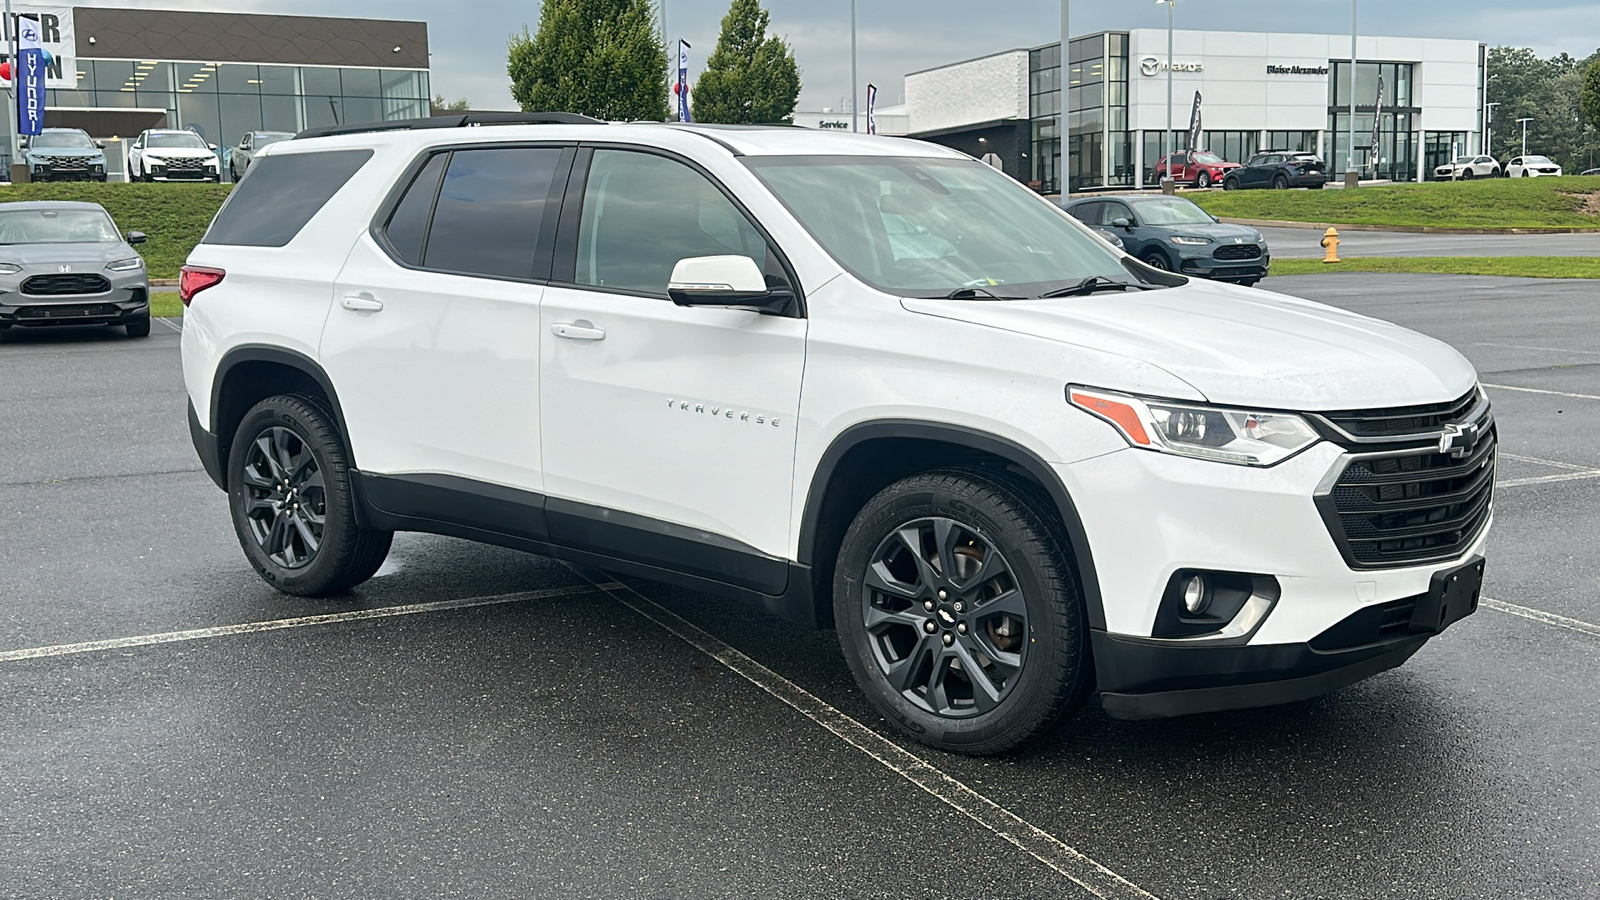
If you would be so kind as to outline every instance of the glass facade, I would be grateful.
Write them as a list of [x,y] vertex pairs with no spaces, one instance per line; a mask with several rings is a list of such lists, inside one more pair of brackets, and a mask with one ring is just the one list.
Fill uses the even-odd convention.
[[1285,150],[1295,152],[1307,152],[1314,153],[1318,151],[1318,132],[1314,130],[1308,131],[1266,131],[1266,138],[1261,150]]
[[1067,174],[1071,189],[1112,185],[1131,185],[1135,182],[1134,136],[1128,129],[1128,36],[1122,33],[1102,33],[1071,41],[1064,103],[1059,43],[1036,49],[1030,53],[1030,92],[1032,187],[1050,194],[1060,190],[1060,173],[1056,172],[1064,116],[1067,128]]
[[1030,52],[1030,117],[1031,127],[1030,150],[1031,168],[1029,185],[1042,193],[1055,193],[1060,190],[1057,169],[1060,147],[1060,45],[1054,44]]
[[[1412,124],[1420,121],[1420,110],[1412,104],[1413,63],[1358,62],[1354,71],[1355,102],[1354,153],[1350,153],[1350,62],[1342,60],[1330,62],[1328,136],[1326,158],[1332,171],[1343,171],[1348,161],[1367,178],[1386,178],[1398,181],[1416,180],[1418,172],[1418,136]],[[1373,155],[1375,119],[1378,155]]]
[[248,131],[263,130],[295,132],[314,126],[373,122],[429,116],[429,72],[422,70],[79,58],[77,62],[77,90],[48,90],[46,100],[48,108],[108,109],[125,108],[164,109],[167,113],[166,127],[191,129],[218,146],[232,146]]

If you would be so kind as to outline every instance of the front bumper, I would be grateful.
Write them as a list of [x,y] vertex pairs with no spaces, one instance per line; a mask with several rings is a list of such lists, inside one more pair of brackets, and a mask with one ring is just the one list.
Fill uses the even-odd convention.
[[[1181,274],[1222,281],[1238,281],[1264,278],[1267,274],[1270,264],[1270,254],[1265,246],[1261,246],[1261,254],[1258,258],[1245,260],[1218,260],[1212,256],[1218,245],[1214,244],[1192,248],[1197,254],[1192,256],[1180,256],[1178,270]],[[1179,252],[1187,252],[1192,249],[1185,247]]]
[[140,272],[140,283],[118,286],[114,281],[112,290],[103,293],[82,295],[37,296],[21,294],[16,289],[0,290],[0,327],[45,327],[75,325],[108,325],[123,324],[149,315],[149,292]]
[[[1091,634],[1098,682],[1108,714],[1126,718],[1146,718],[1273,704],[1312,697],[1401,664],[1435,632],[1424,613],[1437,577],[1482,556],[1489,528],[1487,524],[1454,559],[1397,568],[1352,570],[1315,504],[1318,485],[1343,462],[1344,450],[1325,441],[1270,469],[1235,466],[1129,448],[1054,468],[1076,505],[1092,552],[1105,624]],[[1275,577],[1281,595],[1251,631],[1236,637],[1173,639],[1152,636],[1163,594],[1179,569],[1248,573]]]
[[199,169],[183,168],[176,169],[164,164],[157,164],[151,163],[148,168],[148,172],[152,180],[160,182],[165,181],[190,181],[197,182],[220,181],[220,169],[204,167]]

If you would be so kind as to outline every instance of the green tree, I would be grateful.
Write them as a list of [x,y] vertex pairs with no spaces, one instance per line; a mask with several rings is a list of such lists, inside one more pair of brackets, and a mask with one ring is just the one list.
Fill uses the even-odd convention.
[[1600,129],[1600,50],[1586,66],[1580,102],[1584,118],[1593,129]]
[[1564,52],[1543,60],[1528,48],[1496,47],[1489,50],[1489,71],[1488,100],[1500,104],[1494,109],[1492,154],[1503,162],[1522,154],[1522,129],[1516,120],[1529,118],[1527,153],[1546,155],[1573,174],[1594,164],[1589,161],[1600,156],[1600,129],[1587,126],[1583,99],[1587,72],[1600,57],[1600,51],[1581,61]]
[[430,104],[432,114],[436,115],[454,112],[465,112],[470,110],[470,103],[465,97],[454,100],[448,100],[441,94],[435,94]]
[[767,35],[770,17],[757,0],[734,0],[723,20],[718,42],[691,94],[693,116],[697,121],[731,124],[791,123],[800,88],[800,70],[788,45],[780,38]]
[[583,114],[606,120],[665,120],[667,112],[667,61],[649,0],[543,0],[538,33],[531,36],[526,28],[509,40],[508,70],[512,83],[512,94],[524,111],[559,111]]

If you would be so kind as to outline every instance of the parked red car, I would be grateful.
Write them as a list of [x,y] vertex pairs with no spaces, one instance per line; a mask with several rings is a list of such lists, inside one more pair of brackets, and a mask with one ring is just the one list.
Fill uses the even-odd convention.
[[1206,188],[1221,182],[1226,172],[1239,168],[1239,163],[1228,162],[1210,151],[1172,153],[1157,162],[1155,168],[1155,178],[1158,183],[1167,176],[1170,160],[1171,176],[1179,184],[1190,184],[1199,188]]

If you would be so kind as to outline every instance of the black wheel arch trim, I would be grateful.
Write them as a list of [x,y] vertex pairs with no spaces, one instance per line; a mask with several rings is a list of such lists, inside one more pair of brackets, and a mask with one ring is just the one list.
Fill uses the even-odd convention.
[[296,370],[307,376],[318,385],[324,395],[344,445],[347,460],[353,470],[356,466],[356,461],[338,396],[331,379],[321,367],[307,355],[278,346],[255,344],[243,344],[230,349],[219,362],[212,383],[209,404],[209,432],[217,447],[217,474],[212,477],[226,491],[226,456],[232,439],[217,432],[222,405],[224,388],[233,369],[242,364],[256,362],[272,363]]
[[976,429],[954,424],[910,419],[884,419],[863,422],[850,426],[837,436],[820,458],[807,493],[800,528],[797,557],[800,564],[808,569],[816,568],[815,547],[824,501],[838,466],[852,449],[869,441],[882,438],[916,439],[943,442],[993,455],[1021,468],[1047,493],[1058,513],[1078,567],[1078,578],[1083,591],[1089,624],[1095,630],[1105,630],[1105,616],[1092,552],[1086,531],[1071,496],[1047,463],[1031,450],[1016,442]]

